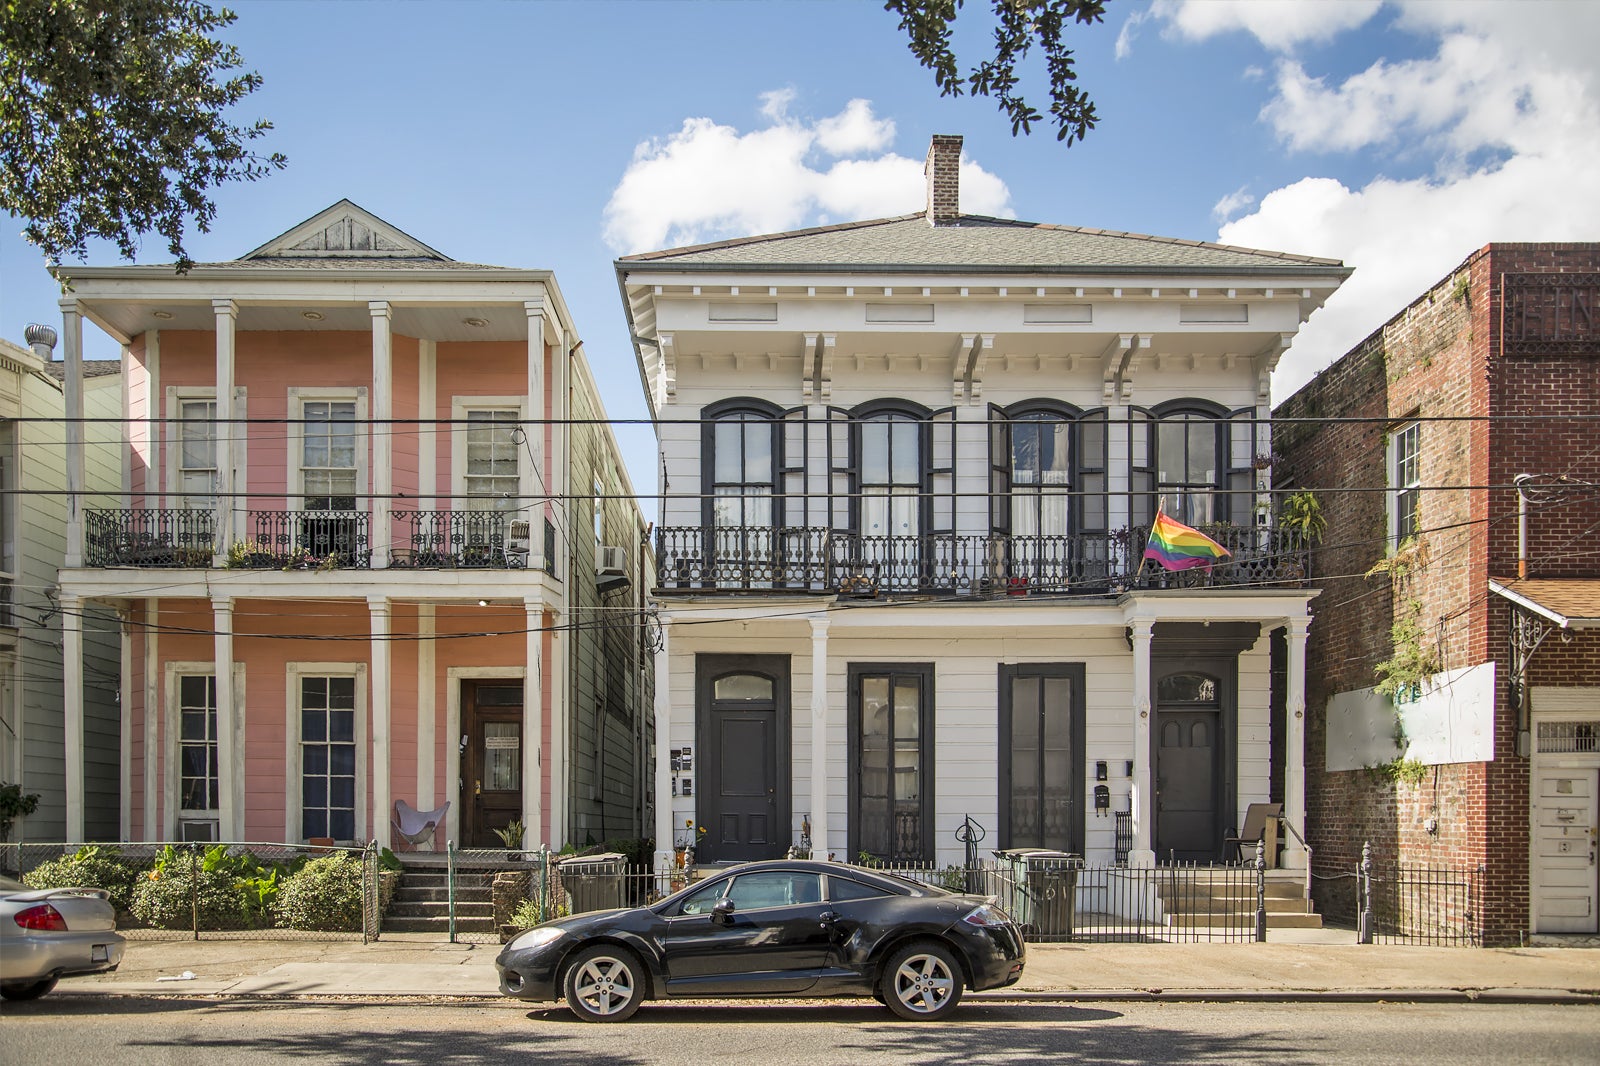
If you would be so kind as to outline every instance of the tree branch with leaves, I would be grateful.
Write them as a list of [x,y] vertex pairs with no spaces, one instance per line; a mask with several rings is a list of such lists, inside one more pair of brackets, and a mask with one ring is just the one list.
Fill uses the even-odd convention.
[[964,0],[886,0],[885,9],[900,16],[900,29],[907,33],[909,49],[924,67],[932,70],[942,96],[960,96],[965,92],[992,97],[1011,121],[1012,135],[1031,133],[1032,125],[1045,117],[1020,93],[1017,69],[1036,46],[1043,52],[1050,86],[1050,119],[1056,128],[1058,141],[1082,141],[1099,120],[1092,100],[1078,85],[1073,51],[1066,46],[1066,34],[1073,24],[1090,25],[1103,21],[1106,0],[989,0],[996,21],[993,29],[994,55],[975,66],[965,78],[960,74],[952,43],[953,24]]
[[54,267],[64,256],[85,257],[89,239],[113,240],[124,258],[133,259],[143,234],[153,232],[164,237],[181,273],[193,265],[183,243],[187,225],[206,233],[217,212],[209,191],[229,181],[256,181],[287,164],[283,154],[256,152],[249,146],[273,128],[263,119],[242,127],[227,120],[223,113],[262,85],[260,74],[245,70],[238,47],[215,39],[237,16],[195,0],[0,0],[0,208],[26,222],[22,232]]

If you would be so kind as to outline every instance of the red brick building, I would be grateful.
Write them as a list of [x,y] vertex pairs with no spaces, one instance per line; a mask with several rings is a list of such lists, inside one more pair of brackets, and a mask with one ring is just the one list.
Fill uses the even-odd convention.
[[[1312,562],[1322,594],[1314,601],[1306,684],[1307,824],[1317,872],[1351,871],[1369,842],[1375,859],[1484,868],[1471,919],[1487,944],[1515,943],[1529,935],[1597,933],[1596,849],[1600,832],[1600,399],[1600,243],[1491,244],[1482,248],[1274,411],[1274,481],[1280,489],[1313,489],[1328,523]],[[1319,881],[1319,910],[1350,913],[1350,878]]]

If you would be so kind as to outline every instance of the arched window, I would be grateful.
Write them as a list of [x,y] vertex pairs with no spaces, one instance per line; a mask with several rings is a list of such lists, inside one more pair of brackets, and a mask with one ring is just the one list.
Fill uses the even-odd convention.
[[996,498],[995,529],[1016,536],[1063,536],[1079,532],[1106,529],[1105,477],[1106,434],[1104,410],[1082,412],[1070,405],[1046,401],[1026,401],[1005,409],[991,408],[993,461],[997,466],[991,488]]
[[1250,407],[1231,412],[1217,404],[1197,399],[1183,399],[1132,412],[1131,441],[1131,515],[1134,526],[1152,522],[1157,501],[1163,501],[1163,512],[1187,525],[1247,521],[1250,509],[1254,411]]
[[761,400],[741,398],[712,405],[704,409],[703,473],[705,525],[719,529],[775,526],[783,520],[776,507],[778,475],[781,458],[780,409]]
[[859,512],[858,530],[866,538],[915,538],[921,535],[924,523],[925,447],[924,430],[927,410],[909,405],[877,405],[852,412],[855,425],[855,468],[858,474]]

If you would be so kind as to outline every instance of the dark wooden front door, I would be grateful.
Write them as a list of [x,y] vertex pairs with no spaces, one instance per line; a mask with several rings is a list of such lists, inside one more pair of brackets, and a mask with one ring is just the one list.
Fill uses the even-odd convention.
[[1220,749],[1219,730],[1221,714],[1216,710],[1157,710],[1156,795],[1157,810],[1156,847],[1158,859],[1174,858],[1179,861],[1211,861],[1217,857],[1220,827],[1218,818]]
[[[523,806],[522,777],[526,745],[523,734],[523,685],[520,679],[462,681],[461,704],[462,731],[468,742],[461,761],[462,795],[461,834],[466,847],[497,848],[506,846],[497,831],[522,818]],[[527,830],[523,842],[530,842],[537,834]]]
[[696,804],[696,822],[708,830],[695,841],[697,859],[704,861],[739,861],[781,857],[788,845],[789,800],[788,729],[789,660],[785,656],[697,656],[697,740],[702,768]]

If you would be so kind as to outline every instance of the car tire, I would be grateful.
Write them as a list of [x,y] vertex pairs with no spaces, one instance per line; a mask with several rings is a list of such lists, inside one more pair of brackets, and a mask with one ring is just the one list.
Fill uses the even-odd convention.
[[964,982],[959,964],[949,947],[934,941],[917,941],[904,946],[890,956],[881,976],[879,988],[886,1006],[901,1019],[913,1021],[931,1021],[947,1018],[960,1002],[964,989]]
[[54,989],[57,983],[57,977],[51,976],[31,982],[0,985],[0,996],[7,1000],[18,1001],[24,1001],[37,999],[47,994]]
[[592,1022],[620,1022],[630,1019],[642,1004],[646,992],[644,968],[630,951],[610,945],[598,945],[581,951],[568,967],[563,981],[566,1003],[579,1019]]

